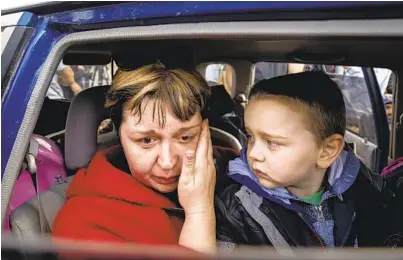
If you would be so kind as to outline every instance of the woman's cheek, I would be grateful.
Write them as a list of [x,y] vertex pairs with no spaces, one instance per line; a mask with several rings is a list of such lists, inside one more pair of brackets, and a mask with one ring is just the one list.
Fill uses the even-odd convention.
[[136,150],[139,152],[135,152],[134,149],[129,153],[130,158],[127,158],[128,163],[131,170],[131,171],[146,177],[146,175],[150,173],[151,170],[157,159],[156,153],[154,149],[142,150],[144,151]]
[[179,142],[174,145],[174,151],[172,151],[177,158],[179,160],[176,162],[180,163],[176,166],[181,167],[184,156],[186,152],[186,151],[191,150],[196,151],[197,145],[197,140],[192,140],[191,142],[187,143],[181,143]]
[[196,150],[198,142],[198,138],[194,138],[192,141],[187,144],[185,144],[185,145],[187,149]]
[[191,141],[192,142],[184,143],[179,142],[175,145],[175,149],[179,152],[176,154],[184,155],[186,151],[191,150],[196,151],[198,142],[198,140],[196,138]]

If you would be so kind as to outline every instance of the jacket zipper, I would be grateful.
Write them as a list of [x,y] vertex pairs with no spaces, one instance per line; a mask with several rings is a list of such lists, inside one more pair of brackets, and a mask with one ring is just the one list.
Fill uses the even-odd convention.
[[343,247],[345,244],[350,234],[352,228],[352,224],[355,219],[356,215],[356,214],[354,211],[353,217],[351,219],[350,223],[349,223],[347,231],[345,236],[344,237],[340,246]]
[[[319,217],[319,221],[321,222],[325,222],[326,219],[325,218],[323,213],[323,209],[322,205],[317,205],[319,206],[315,206],[316,211],[317,210]],[[333,232],[332,234],[330,234],[328,235],[334,236]],[[320,236],[316,234],[316,231],[315,233],[318,237]],[[325,223],[324,223],[325,225],[327,224]],[[323,242],[322,239],[321,241]]]
[[[347,240],[350,234],[352,228],[352,224],[355,219],[356,215],[355,211],[353,215],[353,216],[350,221],[348,227],[346,234],[344,237],[340,246],[343,247]],[[320,205],[316,206],[315,207],[319,213],[319,217],[323,220],[324,220],[324,216],[322,208],[322,206]],[[317,232],[314,232],[316,236],[317,235],[319,239],[320,237],[315,233]],[[307,222],[303,219],[306,224]],[[309,224],[308,227],[309,225],[312,230],[312,228]],[[323,242],[322,239],[321,242]],[[302,218],[302,215],[301,216]]]
[[304,222],[309,228],[313,233],[320,243],[320,244],[322,248],[326,248],[325,244],[321,238],[319,237],[314,229],[304,218],[300,212],[298,212],[298,214]]
[[322,206],[320,204],[319,206],[315,206],[315,207],[317,210],[319,214],[319,216],[321,220],[325,220],[324,215],[322,210]]

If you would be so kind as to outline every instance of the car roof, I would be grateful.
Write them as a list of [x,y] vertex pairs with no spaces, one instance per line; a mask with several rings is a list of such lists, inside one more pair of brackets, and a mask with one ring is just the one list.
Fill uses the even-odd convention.
[[[276,1],[264,2],[243,1],[237,2],[203,2],[194,1],[190,2],[169,2],[170,9],[179,11],[189,12],[193,9],[210,9],[216,12],[241,12],[250,11],[293,10],[305,11],[308,9],[326,9],[328,10],[344,8],[356,8],[375,7],[391,5],[395,5],[395,2],[373,2],[367,1],[363,2],[345,1],[323,2],[324,1],[288,2],[280,2]],[[86,9],[94,8],[102,6],[126,4],[140,6],[150,2],[144,1],[137,1],[133,2],[129,1],[58,1],[31,1],[27,4],[20,4],[11,2],[6,4],[1,11],[1,15],[25,11],[40,15],[52,14],[61,12]],[[165,4],[162,2],[154,2],[151,4],[157,8]],[[162,8],[160,12],[164,11]]]
[[4,4],[1,11],[1,15],[5,15],[13,13],[22,12],[31,12],[35,14],[41,15],[61,12],[81,9],[86,8],[91,8],[103,5],[108,5],[120,3],[123,1],[115,1],[117,2],[109,1],[103,1],[105,2],[99,1],[29,1],[29,3],[24,3],[24,1],[19,2],[15,2],[11,1],[12,2],[4,2]]

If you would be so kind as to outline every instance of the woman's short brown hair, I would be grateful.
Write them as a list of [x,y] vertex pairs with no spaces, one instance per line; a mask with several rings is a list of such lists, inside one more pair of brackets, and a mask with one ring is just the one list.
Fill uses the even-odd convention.
[[153,109],[153,117],[158,116],[160,126],[164,127],[166,118],[166,109],[170,109],[180,120],[184,121],[188,120],[198,112],[205,118],[207,107],[206,102],[207,98],[210,94],[210,90],[205,80],[198,72],[182,69],[168,69],[160,62],[153,64],[144,66],[132,71],[126,71],[118,70],[113,80],[112,85],[107,94],[105,107],[111,109],[111,117],[116,127],[119,129],[125,112],[130,112],[131,114],[138,115],[140,121],[142,116],[141,105],[146,100],[151,100],[155,101]]

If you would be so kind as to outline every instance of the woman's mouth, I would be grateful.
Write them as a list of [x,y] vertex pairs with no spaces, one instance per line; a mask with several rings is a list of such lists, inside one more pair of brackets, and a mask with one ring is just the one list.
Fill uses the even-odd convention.
[[163,177],[153,176],[152,179],[157,182],[157,183],[166,185],[173,184],[177,182],[179,178],[179,176],[167,178]]

